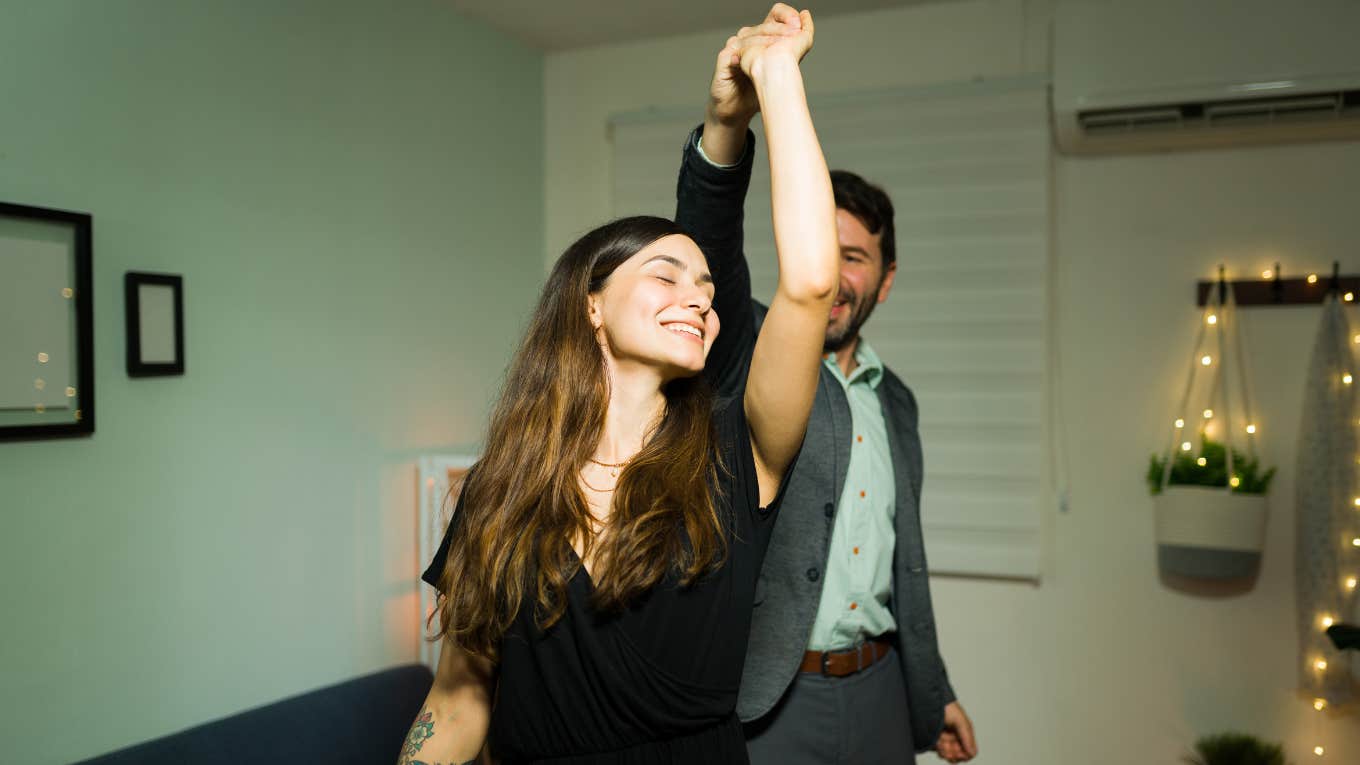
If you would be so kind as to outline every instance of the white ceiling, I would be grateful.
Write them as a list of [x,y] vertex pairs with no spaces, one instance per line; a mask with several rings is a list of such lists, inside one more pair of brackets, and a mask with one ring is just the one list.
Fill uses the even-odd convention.
[[[642,39],[671,36],[729,27],[733,29],[759,22],[773,5],[773,0],[575,0],[549,3],[544,0],[450,0],[456,9],[540,50],[555,51]],[[931,0],[823,0],[815,5],[795,6],[811,8],[815,18],[922,3]]]

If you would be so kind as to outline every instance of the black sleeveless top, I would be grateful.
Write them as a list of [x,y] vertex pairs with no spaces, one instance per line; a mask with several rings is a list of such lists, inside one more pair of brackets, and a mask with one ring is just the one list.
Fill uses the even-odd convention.
[[[559,621],[541,633],[534,624],[532,601],[525,604],[501,642],[497,694],[489,731],[490,752],[503,763],[593,764],[747,763],[744,735],[734,712],[748,637],[755,587],[779,500],[759,509],[759,488],[744,411],[739,398],[718,409],[713,417],[725,471],[719,471],[718,513],[725,523],[729,547],[725,564],[688,588],[680,587],[674,572],[621,614],[603,615],[590,606],[591,579],[582,566],[568,583],[566,611]],[[422,579],[437,587],[453,534],[458,533],[460,514],[456,508],[448,532]]]

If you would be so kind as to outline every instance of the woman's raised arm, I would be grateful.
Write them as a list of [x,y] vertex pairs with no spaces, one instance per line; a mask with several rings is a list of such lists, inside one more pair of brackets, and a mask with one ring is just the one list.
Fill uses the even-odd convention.
[[787,29],[781,34],[770,34],[769,25],[743,30],[739,35],[741,66],[754,84],[759,99],[770,163],[773,228],[779,264],[779,281],[753,352],[744,401],[760,483],[760,504],[768,505],[801,446],[817,385],[823,345],[830,309],[839,288],[840,256],[836,230],[834,200],[829,174],[811,119],[799,65],[800,57],[812,45],[813,21],[807,10],[785,22]]

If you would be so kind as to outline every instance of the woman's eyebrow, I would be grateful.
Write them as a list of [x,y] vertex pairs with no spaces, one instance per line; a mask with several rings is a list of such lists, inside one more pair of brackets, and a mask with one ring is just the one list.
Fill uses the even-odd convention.
[[[688,271],[687,265],[678,259],[669,255],[659,254],[650,258],[641,265],[646,266],[653,262],[659,261],[664,262],[677,268],[682,271]],[[713,280],[710,272],[703,272],[697,277],[697,282],[701,284],[712,284]]]

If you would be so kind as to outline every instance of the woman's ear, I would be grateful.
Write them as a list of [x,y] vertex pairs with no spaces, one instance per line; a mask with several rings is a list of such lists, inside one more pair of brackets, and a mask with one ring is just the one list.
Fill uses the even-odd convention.
[[603,326],[602,312],[598,293],[593,293],[588,296],[588,317],[592,325],[593,329],[598,330]]

